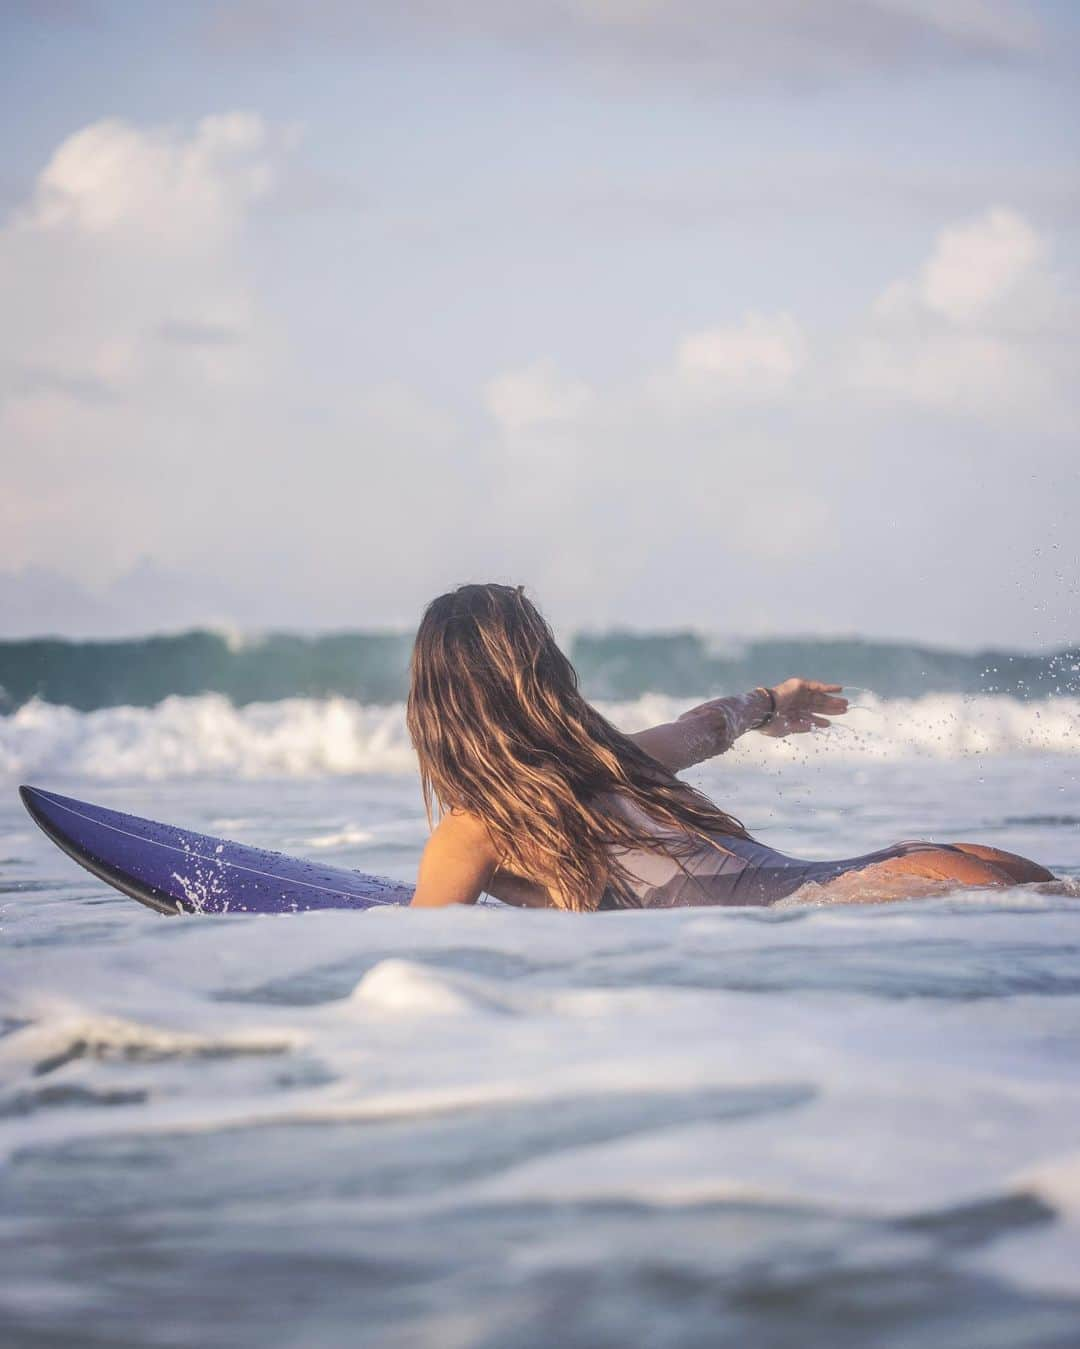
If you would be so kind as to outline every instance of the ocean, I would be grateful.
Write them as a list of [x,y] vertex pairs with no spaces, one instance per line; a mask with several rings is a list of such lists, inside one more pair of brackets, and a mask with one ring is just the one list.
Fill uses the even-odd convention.
[[0,995],[0,1343],[16,1346],[438,1346],[896,1346],[1071,1346],[1080,1341],[1080,695],[1076,653],[964,655],[861,643],[768,642],[729,649],[692,634],[577,639],[574,650],[587,692],[626,730],[669,718],[702,697],[795,672],[850,683],[854,707],[842,726],[780,743],[749,735],[730,753],[686,774],[765,841],[797,856],[844,856],[910,837],[984,841],[1035,857],[1062,878],[1053,884],[877,904],[573,915],[501,908],[161,919],[79,870],[35,829],[14,794],[21,780],[202,831],[410,880],[427,832],[401,706],[402,638],[381,634],[371,665],[334,664],[323,641],[366,652],[362,638],[304,639],[255,677],[240,667],[267,644],[191,634],[199,659],[154,645],[0,649]]

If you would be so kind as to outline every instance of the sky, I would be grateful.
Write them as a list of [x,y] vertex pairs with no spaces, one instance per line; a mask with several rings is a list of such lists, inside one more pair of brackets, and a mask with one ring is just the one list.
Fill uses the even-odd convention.
[[1046,647],[1080,640],[1079,542],[1080,6],[995,0],[460,0],[237,0],[164,6],[89,0],[5,0],[0,26],[0,244],[0,634],[116,635],[211,622],[246,629],[411,628],[428,598],[465,580],[521,581],[558,628],[695,628],[724,634],[853,634],[965,646]]

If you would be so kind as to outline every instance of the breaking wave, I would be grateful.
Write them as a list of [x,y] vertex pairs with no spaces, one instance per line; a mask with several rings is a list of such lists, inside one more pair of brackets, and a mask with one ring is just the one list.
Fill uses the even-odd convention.
[[[151,780],[225,776],[251,779],[366,774],[411,774],[416,770],[401,704],[370,704],[343,697],[281,699],[238,706],[219,693],[188,697],[171,696],[152,707],[119,706],[86,712],[33,699],[0,721],[0,775],[24,778],[60,774],[103,780]],[[885,699],[859,692],[847,719],[826,731],[780,741],[754,735],[744,737],[725,761],[733,766],[762,764],[823,754],[834,760],[956,759],[980,755],[1080,754],[1080,697],[1060,697],[1031,702],[1004,695],[929,694],[916,698]],[[631,700],[598,702],[601,711],[623,730],[633,731],[674,718],[697,700],[652,693]]]

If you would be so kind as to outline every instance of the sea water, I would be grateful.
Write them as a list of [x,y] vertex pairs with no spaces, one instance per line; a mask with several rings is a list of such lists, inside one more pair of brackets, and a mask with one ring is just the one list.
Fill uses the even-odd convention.
[[[1060,883],[881,904],[644,912],[586,915],[477,909],[162,919],[80,871],[36,830],[15,797],[17,779],[211,833],[409,880],[428,831],[399,706],[368,707],[339,697],[236,706],[215,695],[82,713],[31,701],[0,724],[0,1343],[22,1346],[674,1346],[1065,1346],[1080,1343],[1080,703],[940,695],[887,703],[861,693],[844,729],[781,743],[749,735],[734,752],[687,774],[768,843],[799,856],[848,855],[910,837],[983,841],[1036,857],[1063,878]],[[673,715],[687,703],[660,696],[604,706],[628,730]]]

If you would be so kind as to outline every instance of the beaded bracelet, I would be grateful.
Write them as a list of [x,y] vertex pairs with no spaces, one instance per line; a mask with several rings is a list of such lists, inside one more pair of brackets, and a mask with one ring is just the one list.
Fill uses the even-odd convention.
[[750,729],[760,729],[767,725],[773,720],[777,713],[777,701],[774,691],[770,688],[763,686],[758,686],[752,691],[762,693],[768,698],[770,705],[770,710],[764,717],[752,725]]

